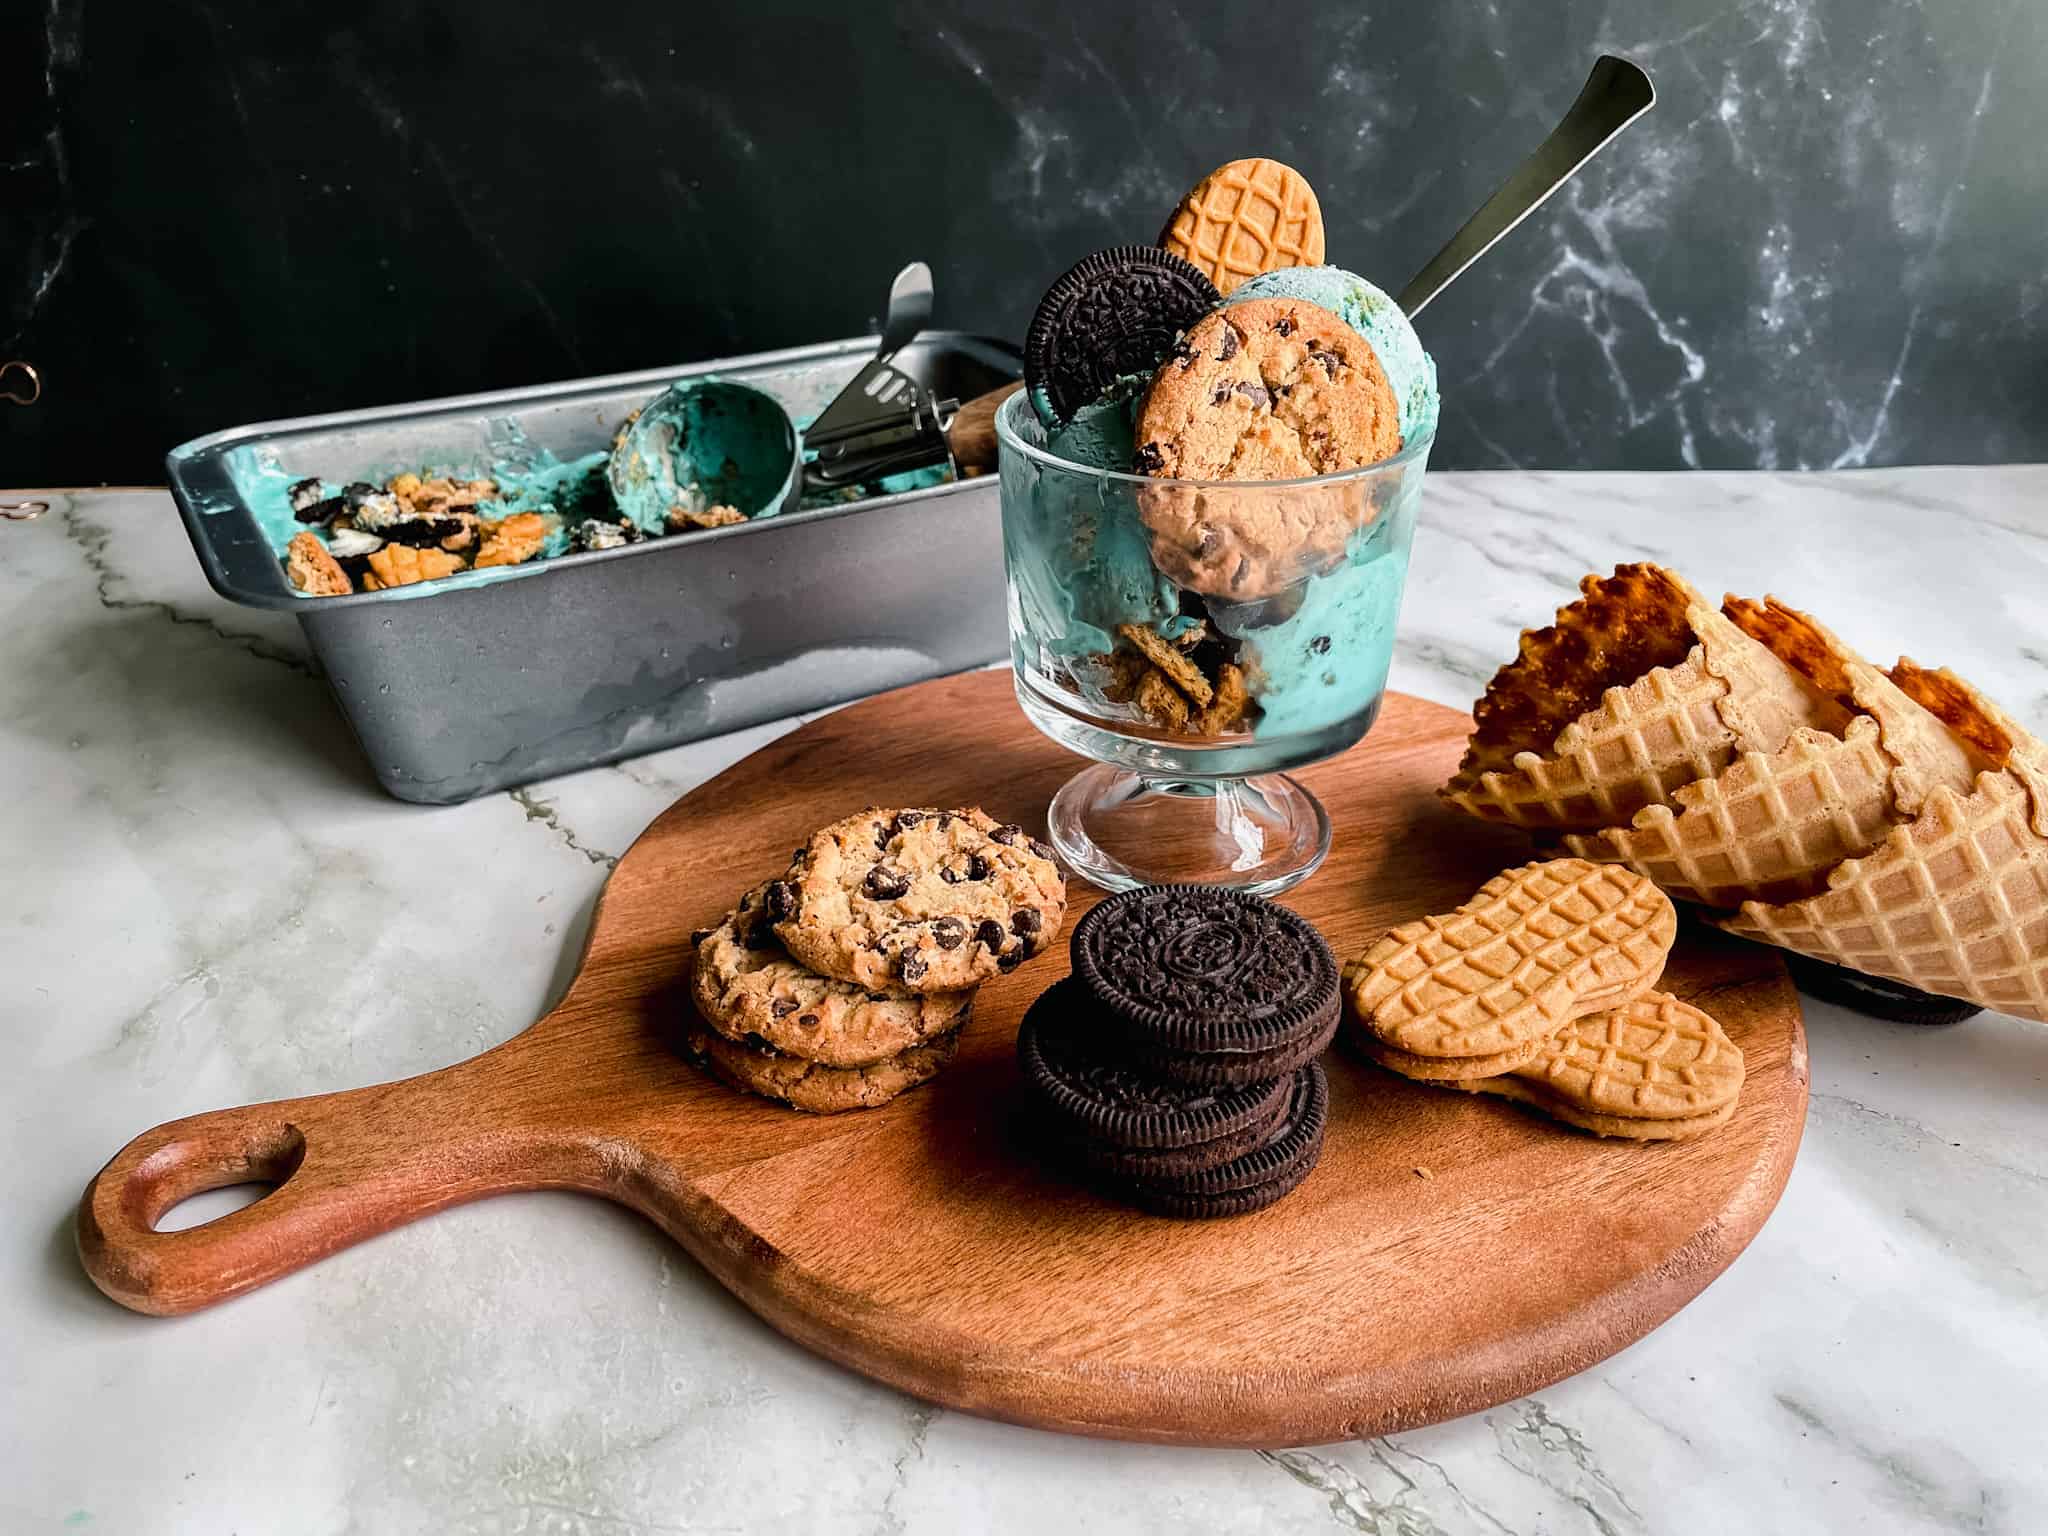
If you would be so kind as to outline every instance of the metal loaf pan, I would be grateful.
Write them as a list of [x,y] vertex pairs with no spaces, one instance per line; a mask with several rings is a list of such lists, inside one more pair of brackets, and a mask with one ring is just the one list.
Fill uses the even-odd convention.
[[[444,804],[995,661],[1008,651],[996,475],[743,524],[394,591],[309,599],[294,592],[230,469],[231,455],[259,454],[294,478],[377,479],[406,467],[486,464],[509,432],[566,460],[606,447],[622,417],[675,379],[711,374],[748,382],[776,396],[800,423],[813,418],[874,352],[874,338],[856,339],[661,370],[251,426],[195,439],[168,454],[169,484],[211,585],[231,601],[294,612],[382,786],[402,800]],[[958,332],[927,332],[895,361],[941,395],[967,400],[1014,378],[1021,369],[1013,346]]]

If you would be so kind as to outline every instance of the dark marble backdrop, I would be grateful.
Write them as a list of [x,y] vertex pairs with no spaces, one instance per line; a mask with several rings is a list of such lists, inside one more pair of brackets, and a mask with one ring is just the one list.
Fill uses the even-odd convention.
[[895,267],[920,255],[937,271],[941,322],[1018,335],[1048,278],[1092,247],[1149,238],[1183,185],[1216,162],[1252,152],[1286,157],[1320,188],[1334,259],[1398,287],[1552,123],[1601,49],[1639,59],[1658,83],[1660,106],[1423,317],[1447,399],[1437,463],[1455,466],[1827,466],[2048,457],[2048,0],[1443,0],[1440,4],[1122,5],[1096,0],[809,5],[360,0],[4,0],[0,18],[0,358],[32,358],[48,381],[40,406],[0,408],[0,485],[155,480],[167,446],[242,421],[647,366],[845,335],[869,326]]

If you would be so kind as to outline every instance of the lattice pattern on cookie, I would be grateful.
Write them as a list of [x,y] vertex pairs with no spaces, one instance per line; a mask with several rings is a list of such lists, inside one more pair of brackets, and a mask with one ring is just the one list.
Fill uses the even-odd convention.
[[1833,963],[2048,1023],[2048,841],[2030,826],[2030,789],[2010,771],[1980,775],[1976,792],[1966,797],[1938,787],[1915,822],[1896,829],[1878,851],[1839,866],[1824,894],[1783,906],[1749,902],[1722,927]]
[[1742,1055],[1715,1020],[1697,1008],[1666,993],[1652,991],[1623,1006],[1579,1018],[1513,1074],[1542,1085],[1550,1094],[1586,1110],[1618,1117],[1676,1119],[1712,1113],[1738,1096],[1745,1074]]
[[1656,981],[1675,936],[1675,910],[1650,881],[1614,866],[1562,859],[1533,864],[1498,875],[1453,914],[1432,916],[1394,928],[1369,950],[1354,971],[1350,998],[1363,1025],[1389,1045],[1420,1056],[1467,1057],[1497,1054],[1556,1031],[1581,1014],[1617,1004]]
[[1324,229],[1314,194],[1303,177],[1278,161],[1256,159],[1232,162],[1205,179],[1177,209],[1159,243],[1203,269],[1226,295],[1247,278],[1278,268],[1320,265],[1324,258]]
[[1876,848],[1895,824],[1894,762],[1880,744],[1877,722],[1859,715],[1841,736],[1801,729],[1777,754],[1745,753],[1719,777],[1703,777],[1675,792],[1673,807],[1653,805],[1638,811],[1632,826],[1564,837],[1573,854],[1595,861],[1621,863],[1655,881],[1672,896],[1710,906],[1733,908],[1745,900],[1784,901],[1814,894],[1833,865]]

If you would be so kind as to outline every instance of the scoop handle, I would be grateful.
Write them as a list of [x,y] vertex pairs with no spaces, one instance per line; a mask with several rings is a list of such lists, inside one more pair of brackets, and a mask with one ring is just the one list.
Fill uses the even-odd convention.
[[1610,55],[1599,57],[1577,99],[1550,134],[1401,291],[1395,301],[1411,319],[1474,262],[1546,200],[1602,148],[1655,102],[1655,90],[1646,72],[1632,62]]
[[971,400],[958,409],[948,429],[948,442],[956,464],[961,469],[992,470],[999,462],[994,422],[996,412],[1007,399],[1024,386],[1021,380],[1014,380]]

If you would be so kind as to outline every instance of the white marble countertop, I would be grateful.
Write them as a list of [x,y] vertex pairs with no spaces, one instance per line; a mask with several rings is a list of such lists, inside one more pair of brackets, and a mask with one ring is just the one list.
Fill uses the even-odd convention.
[[[200,1109],[373,1083],[448,1063],[518,1032],[565,982],[606,867],[679,794],[788,727],[769,726],[444,810],[400,805],[375,790],[288,617],[235,609],[211,596],[162,492],[60,494],[39,522],[0,524],[0,1123],[11,1235],[0,1274],[0,1528],[10,1532],[444,1532],[1338,1530],[1397,1536],[2043,1529],[2042,1394],[2048,1379],[2048,1029],[1989,1014],[1948,1030],[1888,1025],[1809,1004],[1812,1110],[1785,1199],[1752,1247],[1688,1309],[1630,1350],[1531,1399],[1393,1439],[1266,1454],[1186,1451],[1074,1440],[935,1411],[811,1357],[755,1320],[648,1224],[593,1199],[542,1194],[496,1199],[405,1228],[221,1308],[174,1322],[128,1315],[92,1290],[73,1254],[72,1209],[85,1180],[133,1133]],[[1878,657],[1954,665],[2048,735],[2048,466],[1787,475],[1445,474],[1431,479],[1394,685],[1460,707],[1587,570],[1656,557],[1713,591],[1779,592]],[[179,1221],[220,1213],[218,1195],[184,1206]]]

